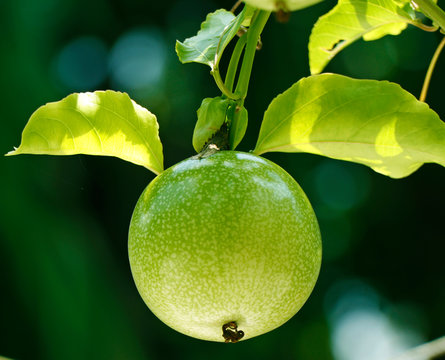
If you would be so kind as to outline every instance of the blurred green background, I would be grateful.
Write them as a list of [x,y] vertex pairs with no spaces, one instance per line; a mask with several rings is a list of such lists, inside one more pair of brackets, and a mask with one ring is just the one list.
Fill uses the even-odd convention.
[[[141,192],[154,176],[143,168],[117,159],[84,156],[62,157],[34,156],[0,157],[0,355],[17,359],[242,359],[384,360],[410,347],[445,334],[445,268],[444,203],[445,168],[428,164],[408,178],[393,181],[362,166],[305,154],[265,154],[289,172],[304,188],[318,215],[323,238],[324,258],[319,281],[308,302],[296,316],[277,330],[236,345],[205,342],[184,336],[167,327],[150,312],[139,296],[132,280],[127,255],[127,231],[133,208]],[[194,35],[208,12],[234,5],[231,1],[186,0],[155,1],[127,0],[0,0],[0,45],[1,113],[0,150],[3,154],[19,145],[21,132],[33,111],[47,102],[56,101],[72,92],[109,88],[124,91],[158,116],[167,167],[193,154],[191,136],[201,98],[219,95],[207,68],[196,64],[181,65],[175,56],[174,41]],[[334,1],[326,1],[315,6],[292,14],[290,21],[284,25],[271,18],[263,34],[263,49],[257,54],[246,105],[249,111],[249,130],[239,149],[247,151],[253,148],[263,113],[272,99],[302,77],[308,75],[307,43],[311,28],[317,18],[335,5]],[[372,43],[357,42],[335,58],[326,70],[359,78],[385,79],[397,82],[415,95],[419,94],[428,63],[441,36],[410,28],[398,37],[387,37]],[[444,119],[445,54],[438,62],[427,101]]]

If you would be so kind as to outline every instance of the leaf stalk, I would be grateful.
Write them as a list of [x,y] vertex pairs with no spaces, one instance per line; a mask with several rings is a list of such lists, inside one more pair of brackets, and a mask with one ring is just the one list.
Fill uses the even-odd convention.
[[435,3],[431,0],[412,0],[412,2],[416,8],[417,8],[430,19],[440,27],[443,32],[445,32],[445,12]]
[[241,96],[232,92],[225,84],[221,77],[218,66],[217,68],[216,66],[211,72],[212,76],[213,76],[216,83],[223,95],[230,99],[237,100],[241,98]]

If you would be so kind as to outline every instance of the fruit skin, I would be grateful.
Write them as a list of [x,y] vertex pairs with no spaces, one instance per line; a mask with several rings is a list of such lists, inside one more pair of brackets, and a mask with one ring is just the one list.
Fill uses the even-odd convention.
[[222,326],[233,321],[245,335],[242,340],[265,333],[283,324],[297,312],[309,297],[318,276],[321,262],[321,239],[316,217],[304,192],[290,175],[273,162],[251,154],[233,151],[221,151],[206,158],[185,160],[169,168],[153,180],[143,192],[133,213],[129,234],[129,258],[134,279],[141,296],[154,314],[172,328],[187,335],[206,340],[223,341]]
[[285,11],[287,12],[302,9],[315,4],[322,0],[244,0],[245,3],[249,5],[263,10],[272,11]]

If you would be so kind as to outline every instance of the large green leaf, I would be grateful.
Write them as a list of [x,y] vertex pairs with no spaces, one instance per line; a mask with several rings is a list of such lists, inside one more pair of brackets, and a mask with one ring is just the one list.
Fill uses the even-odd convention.
[[259,154],[272,151],[291,152],[306,152],[367,165],[377,172],[395,178],[399,178],[407,176],[419,168],[423,163],[434,162],[445,166],[445,125],[434,111],[396,84],[385,81],[367,80],[358,80],[334,74],[321,74],[302,79],[285,92],[274,99],[266,111],[254,153]]
[[208,14],[206,20],[201,24],[201,28],[197,35],[187,39],[184,42],[176,41],[176,51],[180,61],[183,63],[195,62],[204,64],[209,66],[213,69],[217,66],[224,50],[232,38],[235,36],[244,20],[245,15],[249,8],[245,8],[236,18],[233,13],[222,9],[220,9],[213,13]]
[[404,6],[399,4],[393,0],[339,0],[339,3],[330,11],[318,19],[311,32],[309,44],[309,61],[312,74],[320,73],[332,58],[348,45],[357,40],[363,37],[364,40],[375,40],[388,34],[397,35],[407,27],[407,24],[420,25],[413,17],[413,12],[409,5]]
[[147,168],[158,174],[163,171],[163,161],[162,146],[158,133],[158,124],[155,116],[146,109],[132,101],[127,94],[113,91],[97,91],[93,93],[78,93],[72,94],[60,101],[46,104],[35,111],[32,115],[23,132],[20,146],[6,155],[29,154],[69,155],[77,154],[104,155],[114,156]]

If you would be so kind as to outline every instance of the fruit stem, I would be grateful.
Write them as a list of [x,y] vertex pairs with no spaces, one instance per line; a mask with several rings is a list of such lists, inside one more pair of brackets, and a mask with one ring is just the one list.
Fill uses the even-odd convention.
[[270,11],[257,10],[253,16],[251,22],[251,24],[247,32],[247,43],[239,76],[238,81],[235,92],[235,94],[239,95],[242,100],[246,97],[254,58],[257,47],[258,41],[261,33],[271,13]]
[[233,51],[229,64],[225,80],[225,86],[229,91],[233,91],[233,87],[238,66],[241,55],[247,41],[247,33],[244,33],[238,40]]

